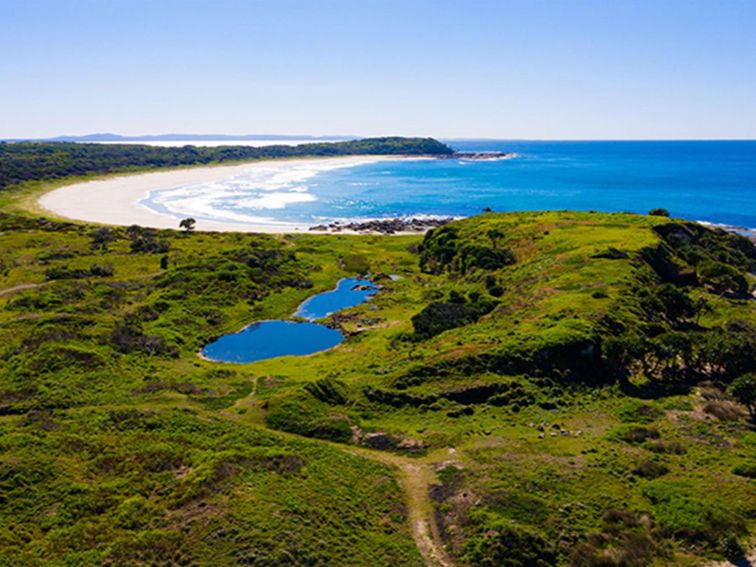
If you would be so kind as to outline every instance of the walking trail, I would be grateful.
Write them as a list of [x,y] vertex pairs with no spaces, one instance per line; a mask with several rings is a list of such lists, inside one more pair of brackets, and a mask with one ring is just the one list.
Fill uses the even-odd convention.
[[[421,457],[408,457],[394,453],[311,438],[307,437],[309,441],[325,443],[343,451],[379,462],[397,471],[399,481],[404,493],[413,539],[427,567],[455,567],[453,563],[446,552],[445,547],[434,518],[434,509],[429,492],[431,485],[437,481],[434,465],[440,462],[448,462],[451,449],[439,449]],[[252,395],[238,401],[235,405],[239,407],[246,407],[254,398],[259,378],[255,379]],[[239,413],[223,411],[222,415],[240,421]],[[300,438],[299,435],[275,430],[276,434]]]
[[439,453],[446,455],[447,450],[436,451],[422,458],[411,458],[387,452],[357,448],[348,448],[356,454],[382,463],[398,470],[400,482],[405,493],[407,507],[414,540],[428,567],[453,567],[453,564],[445,550],[444,545],[434,518],[434,510],[429,493],[430,485],[437,481],[433,463],[444,459],[439,457]]

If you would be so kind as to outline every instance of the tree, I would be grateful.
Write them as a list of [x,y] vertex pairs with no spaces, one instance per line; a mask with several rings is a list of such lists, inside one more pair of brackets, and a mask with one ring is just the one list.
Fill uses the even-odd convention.
[[187,232],[194,230],[196,222],[197,221],[193,218],[189,217],[189,218],[182,219],[179,224],[179,227],[183,229]]
[[733,267],[723,263],[715,261],[705,261],[700,264],[698,268],[698,276],[702,283],[720,294],[731,293],[742,295],[748,293],[750,287],[747,277],[737,269]]
[[696,315],[697,311],[697,306],[686,292],[669,283],[665,283],[655,287],[646,294],[641,300],[641,305],[651,320],[655,320],[659,314],[671,323],[675,323],[683,319]]
[[92,248],[101,250],[104,252],[108,250],[109,243],[115,241],[117,238],[112,229],[105,227],[94,229],[90,234],[92,241]]
[[731,396],[740,403],[744,405],[748,410],[752,419],[756,419],[756,373],[747,373],[734,380],[729,387],[728,391]]
[[671,217],[670,216],[670,214],[668,210],[663,208],[652,208],[648,213],[648,215],[655,216]]
[[494,249],[496,249],[499,240],[505,236],[501,230],[497,229],[490,229],[487,234],[492,243]]

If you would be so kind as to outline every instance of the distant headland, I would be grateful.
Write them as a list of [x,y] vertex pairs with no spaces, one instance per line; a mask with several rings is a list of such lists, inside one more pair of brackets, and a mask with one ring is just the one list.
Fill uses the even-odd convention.
[[0,141],[18,142],[22,141],[45,142],[67,142],[92,143],[107,142],[111,143],[166,142],[197,142],[212,141],[216,142],[257,141],[278,142],[285,143],[294,141],[299,142],[319,142],[344,141],[360,139],[360,136],[332,135],[315,136],[311,135],[242,134],[198,134],[176,133],[133,135],[123,135],[107,132],[109,133],[95,133],[83,135],[66,135],[44,138],[20,138],[4,139]]

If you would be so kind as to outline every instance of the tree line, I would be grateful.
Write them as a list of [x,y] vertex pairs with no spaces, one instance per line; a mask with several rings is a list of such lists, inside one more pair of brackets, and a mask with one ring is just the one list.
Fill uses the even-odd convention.
[[67,142],[36,142],[0,143],[0,190],[26,182],[59,179],[65,177],[177,166],[196,165],[269,158],[350,156],[348,155],[447,155],[453,153],[452,149],[432,138],[382,137],[340,142],[303,144],[298,146],[278,145],[262,147],[243,146],[201,147],[188,145],[181,147],[159,147],[129,144],[87,144]]

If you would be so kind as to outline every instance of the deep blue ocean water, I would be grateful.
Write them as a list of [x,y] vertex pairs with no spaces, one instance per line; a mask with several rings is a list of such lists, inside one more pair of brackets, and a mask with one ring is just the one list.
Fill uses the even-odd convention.
[[515,152],[515,159],[490,161],[448,160],[397,160],[368,163],[346,167],[315,161],[294,165],[273,162],[230,179],[157,190],[142,202],[158,211],[176,216],[255,224],[281,222],[309,226],[340,220],[422,216],[471,216],[488,207],[496,211],[547,210],[583,210],[645,212],[657,207],[667,208],[673,216],[732,226],[756,228],[756,141],[604,142],[477,141],[446,141],[457,150]]
[[324,172],[309,182],[319,201],[292,207],[326,217],[386,217],[425,214],[459,216],[473,216],[487,206],[497,211],[560,209],[645,212],[654,207],[666,207],[674,216],[729,225],[756,228],[756,141],[709,142],[584,142],[481,141],[449,141],[450,146],[462,151],[493,151],[516,152],[518,158],[499,161],[471,161],[449,160],[386,162]]

